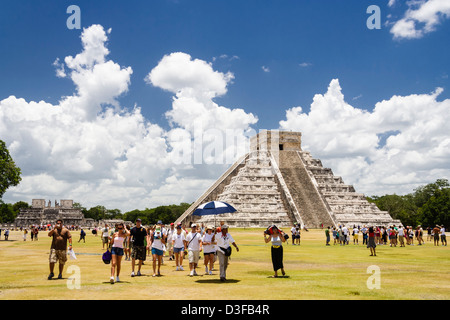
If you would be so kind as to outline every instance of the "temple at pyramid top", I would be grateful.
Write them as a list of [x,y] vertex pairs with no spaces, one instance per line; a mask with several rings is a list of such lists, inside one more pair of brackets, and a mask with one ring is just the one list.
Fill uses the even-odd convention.
[[[392,219],[388,212],[382,211],[374,204],[368,202],[363,194],[356,192],[353,186],[345,184],[342,177],[335,176],[330,168],[324,168],[320,160],[313,158],[309,152],[301,149],[301,132],[273,131],[263,131],[250,139],[250,150],[238,160],[184,212],[177,221],[189,226],[191,222],[213,224],[217,221],[224,221],[232,227],[266,227],[272,224],[288,227],[296,223],[312,228],[343,225],[351,226],[376,225],[401,225],[400,221]],[[193,211],[201,204],[210,201],[224,201],[235,207],[237,212],[215,216],[192,216]]]
[[301,132],[279,131],[268,131],[266,130],[254,136],[250,140],[250,151],[257,151],[261,150],[270,151],[301,151]]

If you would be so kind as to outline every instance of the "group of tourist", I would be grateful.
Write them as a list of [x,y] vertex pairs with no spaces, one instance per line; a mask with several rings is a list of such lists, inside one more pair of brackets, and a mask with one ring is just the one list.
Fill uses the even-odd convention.
[[[107,224],[101,229],[103,248],[110,252],[111,257],[109,261],[111,265],[110,283],[120,282],[121,263],[124,255],[126,260],[131,261],[131,277],[141,276],[141,268],[147,257],[147,251],[152,257],[153,277],[160,276],[165,251],[169,253],[169,259],[175,261],[177,271],[184,271],[183,260],[187,257],[189,264],[189,276],[196,276],[201,253],[203,250],[205,274],[211,276],[215,263],[219,261],[220,281],[226,281],[226,273],[232,245],[240,251],[233,238],[228,231],[229,227],[224,222],[220,222],[220,227],[190,225],[190,233],[180,224],[171,223],[169,229],[160,221],[155,225],[147,228],[142,225],[141,219],[137,219],[134,228],[127,227],[122,223],[116,224],[114,228],[109,228]],[[359,245],[359,234],[362,234],[362,244],[370,248],[370,256],[376,256],[376,245],[389,245],[393,247],[409,245],[414,245],[414,236],[420,246],[424,244],[422,227],[413,228],[409,226],[391,226],[387,227],[379,226],[362,227],[354,225],[352,229],[344,225],[331,228],[325,228],[326,246],[330,245],[332,235],[335,245],[349,245],[351,235],[354,245]],[[59,274],[57,278],[61,278],[64,265],[67,260],[67,241],[71,250],[72,244],[72,237],[69,230],[62,226],[62,221],[58,220],[55,226],[48,234],[52,241],[49,259],[50,269],[49,280],[54,277],[54,266],[59,261]],[[285,276],[283,261],[283,245],[289,237],[278,226],[272,225],[264,231],[264,243],[271,243],[271,255],[274,277],[278,277],[278,270]],[[427,229],[429,235],[428,240],[434,239],[434,244],[439,246],[439,239],[443,245],[447,246],[445,227],[436,225],[436,227]],[[299,244],[301,225],[295,225],[291,230],[293,244]],[[85,238],[80,236],[80,240]]]
[[[196,224],[190,225],[191,231],[187,232],[180,223],[176,226],[172,223],[167,230],[160,220],[155,226],[144,228],[141,219],[137,219],[134,228],[126,228],[123,223],[116,224],[114,228],[109,229],[108,224],[101,230],[103,247],[110,253],[111,259],[107,261],[111,266],[110,283],[119,282],[123,255],[126,255],[126,259],[131,260],[131,277],[141,276],[141,268],[147,256],[147,251],[151,253],[153,265],[153,277],[161,275],[161,265],[163,260],[164,252],[169,251],[170,260],[174,259],[176,263],[176,271],[184,271],[182,264],[186,254],[189,262],[190,277],[196,276],[200,257],[200,252],[203,251],[204,258],[205,274],[212,275],[214,264],[218,259],[220,272],[220,281],[226,281],[226,273],[232,245],[239,252],[239,248],[228,231],[229,227],[222,222],[220,227],[216,229],[211,226],[204,228],[197,228]],[[71,250],[72,238],[69,230],[62,227],[62,221],[58,220],[55,226],[48,234],[52,239],[49,261],[50,265],[50,273],[47,279],[51,280],[54,276],[54,263],[59,262],[59,273],[58,278],[62,277],[62,271],[67,260],[67,241]]]
[[[420,225],[415,228],[408,226],[405,227],[392,225],[387,227],[381,226],[368,227],[366,226],[361,227],[354,225],[350,229],[344,225],[340,225],[337,227],[328,227],[325,229],[326,245],[330,246],[330,229],[334,241],[334,245],[340,245],[342,246],[349,245],[350,241],[350,235],[352,236],[353,244],[358,246],[359,242],[359,234],[362,234],[362,244],[371,249],[371,256],[376,255],[375,250],[376,245],[387,245],[388,243],[392,247],[410,245],[414,246],[414,237],[420,246],[426,242],[423,239],[424,230]],[[433,237],[435,246],[439,246],[439,239],[444,247],[447,245],[446,235],[444,226],[437,225],[433,228],[429,227],[427,229],[429,242]]]

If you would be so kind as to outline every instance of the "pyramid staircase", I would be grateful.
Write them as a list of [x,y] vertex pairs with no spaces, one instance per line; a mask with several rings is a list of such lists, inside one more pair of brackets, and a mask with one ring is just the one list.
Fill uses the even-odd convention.
[[[217,225],[220,220],[233,227],[266,227],[273,223],[286,228],[296,223],[312,228],[343,225],[401,225],[400,221],[392,219],[388,212],[382,211],[374,204],[368,202],[363,194],[357,193],[353,186],[345,184],[342,178],[334,175],[331,169],[323,167],[321,161],[313,158],[309,152],[302,151],[300,147],[300,140],[301,134],[297,132],[285,132],[274,138],[274,133],[257,134],[251,142],[251,151],[237,161],[176,221],[188,225],[192,222]],[[216,216],[206,216],[198,217],[191,214],[201,204],[213,200],[227,202],[236,208],[238,212]]]

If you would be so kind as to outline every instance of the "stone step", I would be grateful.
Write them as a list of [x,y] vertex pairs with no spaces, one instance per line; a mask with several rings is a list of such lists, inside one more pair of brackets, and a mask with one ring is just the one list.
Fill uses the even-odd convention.
[[303,223],[309,227],[319,227],[322,223],[327,224],[334,225],[334,224],[319,194],[315,188],[307,171],[304,166],[302,161],[297,152],[287,151],[281,151],[279,154],[279,165],[280,171],[292,196],[301,216]]

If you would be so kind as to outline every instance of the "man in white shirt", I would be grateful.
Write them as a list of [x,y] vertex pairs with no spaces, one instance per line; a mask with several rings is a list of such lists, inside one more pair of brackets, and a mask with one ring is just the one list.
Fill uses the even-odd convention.
[[292,245],[295,245],[296,233],[296,226],[294,225],[291,229],[292,241]]
[[169,253],[169,259],[171,262],[174,258],[173,247],[172,238],[175,233],[176,233],[174,225],[174,223],[170,223],[170,228],[167,233],[167,249]]
[[400,247],[405,247],[404,237],[405,235],[404,228],[400,225],[398,228],[398,237],[400,245]]
[[188,256],[190,271],[190,275],[191,277],[195,275],[197,275],[196,270],[198,264],[199,258],[199,254],[201,250],[201,237],[200,233],[197,232],[196,228],[197,228],[196,224],[192,224],[191,228],[192,230],[187,236],[185,242],[185,247],[188,251]]
[[228,262],[229,256],[226,256],[224,249],[225,250],[230,247],[231,243],[236,249],[239,253],[239,249],[231,235],[228,232],[228,226],[224,224],[221,228],[221,233],[216,234],[215,239],[217,242],[217,252],[219,260],[220,268],[220,280],[225,282],[226,278],[226,271],[228,266]]
[[344,246],[346,244],[348,244],[348,228],[345,226],[343,226],[342,230],[344,238],[343,242]]

